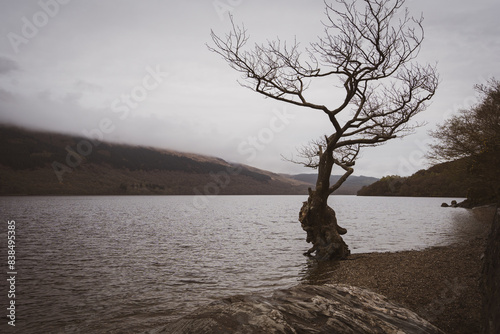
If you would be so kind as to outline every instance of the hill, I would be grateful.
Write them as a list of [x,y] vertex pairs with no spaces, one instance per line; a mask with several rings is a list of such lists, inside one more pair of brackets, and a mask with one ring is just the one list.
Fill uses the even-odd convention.
[[464,159],[450,162],[440,163],[425,170],[421,170],[408,177],[392,176],[387,176],[374,183],[359,190],[357,194],[360,196],[404,196],[427,197],[467,197],[474,184],[468,172],[468,164]]
[[2,126],[0,130],[0,195],[106,195],[129,194],[168,195],[267,194],[307,194],[308,184],[273,173],[248,166],[230,163],[218,158],[177,152],[147,147],[130,146],[93,141],[87,138],[51,133],[47,133]]
[[[380,179],[371,177],[361,176],[355,176],[351,175],[333,195],[356,195],[359,190],[363,187],[374,183]],[[315,185],[317,176],[316,174],[299,174],[297,175],[285,175],[288,177],[300,181],[307,183],[312,187]],[[341,176],[339,175],[332,175],[330,178],[330,184],[333,184],[339,180]]]
[[[316,174],[282,175],[244,165],[230,163],[219,158],[148,147],[142,147],[101,142],[82,137],[28,130],[5,126],[0,126],[0,195],[116,195],[121,194],[144,195],[239,195],[243,194],[258,195],[282,195],[307,194],[307,187],[314,187],[316,180]],[[340,195],[354,195],[362,187],[376,181],[378,179],[361,176],[351,176],[335,194]],[[340,176],[333,175],[330,182],[336,182]]]

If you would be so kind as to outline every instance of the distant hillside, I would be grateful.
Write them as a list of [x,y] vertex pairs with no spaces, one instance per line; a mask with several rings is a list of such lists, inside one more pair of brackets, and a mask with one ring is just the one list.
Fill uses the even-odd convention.
[[438,164],[426,170],[421,170],[408,177],[392,176],[387,176],[374,183],[359,190],[357,194],[360,196],[404,196],[427,197],[467,197],[469,190],[473,185],[467,172],[467,166],[466,162],[462,160],[448,162]]
[[[363,187],[371,184],[379,180],[379,179],[371,177],[359,176],[353,176],[351,175],[333,195],[356,195],[359,190]],[[297,175],[286,175],[290,178],[310,184],[313,189],[317,178],[317,174],[299,174]],[[330,178],[330,184],[334,184],[342,176],[338,175],[332,175]]]
[[0,126],[0,195],[66,195],[165,194],[203,194],[207,195],[224,194],[307,194],[308,184],[248,166],[229,163],[222,159],[151,148],[94,142],[86,138],[24,130],[4,126]]

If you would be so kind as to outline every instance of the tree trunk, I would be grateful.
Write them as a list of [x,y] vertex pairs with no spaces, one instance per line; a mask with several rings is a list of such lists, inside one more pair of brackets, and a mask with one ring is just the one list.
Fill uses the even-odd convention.
[[310,255],[315,251],[315,257],[319,260],[344,259],[350,254],[349,248],[340,235],[347,233],[347,230],[338,225],[335,212],[327,203],[328,197],[330,193],[329,185],[329,181],[333,164],[333,157],[331,152],[322,152],[318,169],[318,178],[315,191],[309,190],[309,197],[306,203],[304,202],[299,214],[299,220],[303,229],[306,231],[307,235],[306,241],[313,244],[313,247],[308,250],[304,255]]
[[345,259],[350,253],[348,246],[344,241],[341,236],[348,231],[338,225],[334,210],[323,202],[321,198],[313,192],[309,197],[308,201],[304,202],[299,215],[299,220],[303,229],[306,231],[307,235],[306,241],[313,244],[313,247],[308,250],[304,255],[310,255],[315,252],[315,258],[321,261],[326,260],[339,259],[337,260]]

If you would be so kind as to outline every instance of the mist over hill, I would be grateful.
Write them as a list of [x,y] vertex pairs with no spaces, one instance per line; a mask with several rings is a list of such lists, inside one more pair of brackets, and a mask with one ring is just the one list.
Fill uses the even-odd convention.
[[[219,158],[146,147],[123,145],[92,141],[88,138],[28,130],[0,125],[0,195],[271,195],[307,195],[307,188],[314,188],[316,173],[294,175],[278,174],[244,165],[231,163]],[[362,176],[351,176],[333,195],[390,196],[427,196],[466,197],[473,183],[467,176],[465,161],[455,161],[436,165],[426,170],[422,170],[409,177],[387,176],[381,179]],[[332,174],[330,182],[335,183],[340,176]]]
[[[312,187],[316,180],[316,174],[282,175],[244,165],[231,163],[219,158],[159,149],[158,148],[113,144],[82,137],[28,130],[0,125],[0,195],[179,195],[286,195],[307,194],[307,188]],[[373,178],[351,176],[337,194],[355,194],[362,186],[378,180]],[[333,182],[340,176],[332,176]]]
[[122,145],[93,141],[87,138],[26,130],[3,126],[0,130],[0,195],[112,195],[119,194],[178,195],[261,194],[306,194],[307,185],[298,181],[288,179],[276,174],[243,165],[233,164],[217,158],[145,147]]

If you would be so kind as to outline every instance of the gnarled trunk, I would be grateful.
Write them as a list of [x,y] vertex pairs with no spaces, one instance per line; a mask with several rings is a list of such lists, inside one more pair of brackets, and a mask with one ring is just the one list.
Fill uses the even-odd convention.
[[[306,231],[307,235],[306,241],[313,244],[313,246],[304,254],[310,256],[315,252],[315,258],[318,260],[346,259],[350,252],[348,247],[341,236],[348,231],[338,225],[335,212],[327,203],[329,195],[339,188],[341,185],[353,171],[351,167],[334,159],[333,152],[334,143],[340,136],[334,136],[329,143],[327,138],[327,143],[324,152],[320,146],[319,153],[318,176],[315,191],[309,188],[309,196],[308,201],[304,202],[299,214],[299,220],[303,229]],[[330,176],[335,163],[345,169],[345,173],[334,185],[330,186]]]
[[336,218],[335,211],[327,205],[326,200],[322,198],[314,192],[310,192],[308,201],[304,202],[299,214],[299,220],[303,229],[306,231],[307,235],[306,241],[313,244],[313,247],[308,250],[304,255],[310,255],[315,251],[315,258],[319,260],[344,259],[350,254],[349,248],[340,235],[346,234],[347,230],[339,226]]

